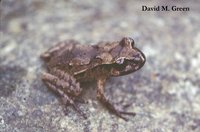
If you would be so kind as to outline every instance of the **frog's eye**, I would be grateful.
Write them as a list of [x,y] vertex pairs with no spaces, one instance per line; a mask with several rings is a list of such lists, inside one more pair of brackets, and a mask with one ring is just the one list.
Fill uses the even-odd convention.
[[132,38],[131,43],[131,47],[134,48],[135,44],[134,40]]
[[125,59],[125,57],[119,57],[121,58],[117,58],[115,62],[118,64],[123,64]]
[[127,47],[134,48],[135,43],[133,39],[129,37],[124,37],[120,42],[121,46],[123,47]]

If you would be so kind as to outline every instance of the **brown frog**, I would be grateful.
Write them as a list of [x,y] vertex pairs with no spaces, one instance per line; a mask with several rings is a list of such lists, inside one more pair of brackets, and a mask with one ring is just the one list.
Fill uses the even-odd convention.
[[128,120],[121,114],[135,115],[135,113],[129,112],[120,111],[115,108],[104,95],[104,87],[106,80],[110,77],[114,77],[119,76],[126,75],[140,69],[144,64],[146,59],[144,54],[140,50],[135,47],[134,40],[128,37],[124,37],[121,41],[107,42],[100,42],[95,45],[81,45],[76,41],[72,40],[61,42],[57,45],[49,49],[48,51],[41,55],[41,58],[47,63],[48,73],[43,73],[42,78],[43,82],[51,89],[59,93],[65,105],[70,105],[78,112],[85,117],[82,111],[77,107],[75,103],[79,101],[79,95],[81,94],[82,88],[80,88],[80,82],[85,82],[95,80],[97,83],[97,98],[111,111],[121,118]]

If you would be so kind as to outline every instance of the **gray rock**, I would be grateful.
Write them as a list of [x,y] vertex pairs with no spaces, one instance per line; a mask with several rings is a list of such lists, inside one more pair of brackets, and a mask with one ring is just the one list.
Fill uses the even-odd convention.
[[[185,132],[192,131],[200,132],[200,44],[200,16],[199,1],[179,1],[171,2],[170,5],[185,6],[191,7],[189,12],[141,12],[141,5],[147,5],[147,1],[117,0],[106,1],[90,0],[83,1],[67,0],[62,0],[58,1],[54,0],[43,1],[37,0],[2,0],[0,6],[1,18],[0,29],[1,33],[0,40],[0,131],[5,132],[35,132],[50,131],[55,132],[68,131],[72,132],[79,131],[89,132],[96,131],[109,131],[113,132],[122,131],[133,131],[137,132],[146,131],[160,132],[171,131],[181,131]],[[41,80],[41,72],[45,70],[43,63],[39,58],[40,54],[59,41],[67,39],[74,39],[84,43],[93,43],[103,40],[119,40],[124,36],[129,36],[134,38],[137,46],[144,52],[147,58],[147,62],[143,68],[133,74],[122,77],[113,78],[108,81],[106,87],[106,94],[116,106],[120,105],[127,106],[126,110],[138,113],[134,118],[130,116],[128,123],[121,119],[110,113],[95,99],[95,84],[87,84],[84,88],[83,98],[89,101],[88,103],[79,105],[82,111],[86,113],[88,119],[84,120],[71,108],[68,109],[68,114],[64,113],[62,104],[57,95],[47,89]],[[164,5],[169,4],[161,0],[156,0],[152,1],[148,1],[148,5]]]

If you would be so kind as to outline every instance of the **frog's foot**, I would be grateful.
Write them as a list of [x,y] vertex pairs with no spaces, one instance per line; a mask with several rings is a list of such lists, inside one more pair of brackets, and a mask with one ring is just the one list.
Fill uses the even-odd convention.
[[[74,100],[72,100],[72,98],[67,97],[69,96],[63,96],[62,99],[65,105],[68,106],[72,106],[74,110],[80,114],[84,119],[88,119],[87,118],[86,116],[84,112],[83,114],[83,110],[82,112],[79,107],[75,104]],[[65,108],[66,108],[66,107],[65,106]]]
[[118,110],[110,103],[108,99],[107,100],[103,94],[97,94],[97,97],[108,109],[110,111],[119,117],[125,120],[126,121],[127,121],[129,120],[122,115],[122,114],[134,116],[137,115],[133,112],[127,112]]
[[127,121],[129,120],[122,115],[123,114],[128,115],[135,116],[136,114],[132,112],[128,112],[117,110],[109,101],[104,95],[104,88],[103,86],[105,82],[105,81],[104,79],[100,80],[102,79],[98,80],[97,81],[97,87],[98,85],[97,93],[97,97],[108,109],[108,110],[112,112],[119,117],[125,120],[126,121]]

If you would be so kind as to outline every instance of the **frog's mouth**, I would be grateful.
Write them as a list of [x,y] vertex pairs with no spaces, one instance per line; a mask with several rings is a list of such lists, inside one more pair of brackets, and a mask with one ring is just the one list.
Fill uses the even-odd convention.
[[111,70],[111,75],[114,76],[121,76],[129,74],[140,69],[145,63],[146,59],[143,53],[141,53],[139,57],[132,59],[125,59],[123,63],[121,64],[114,64],[113,68]]

